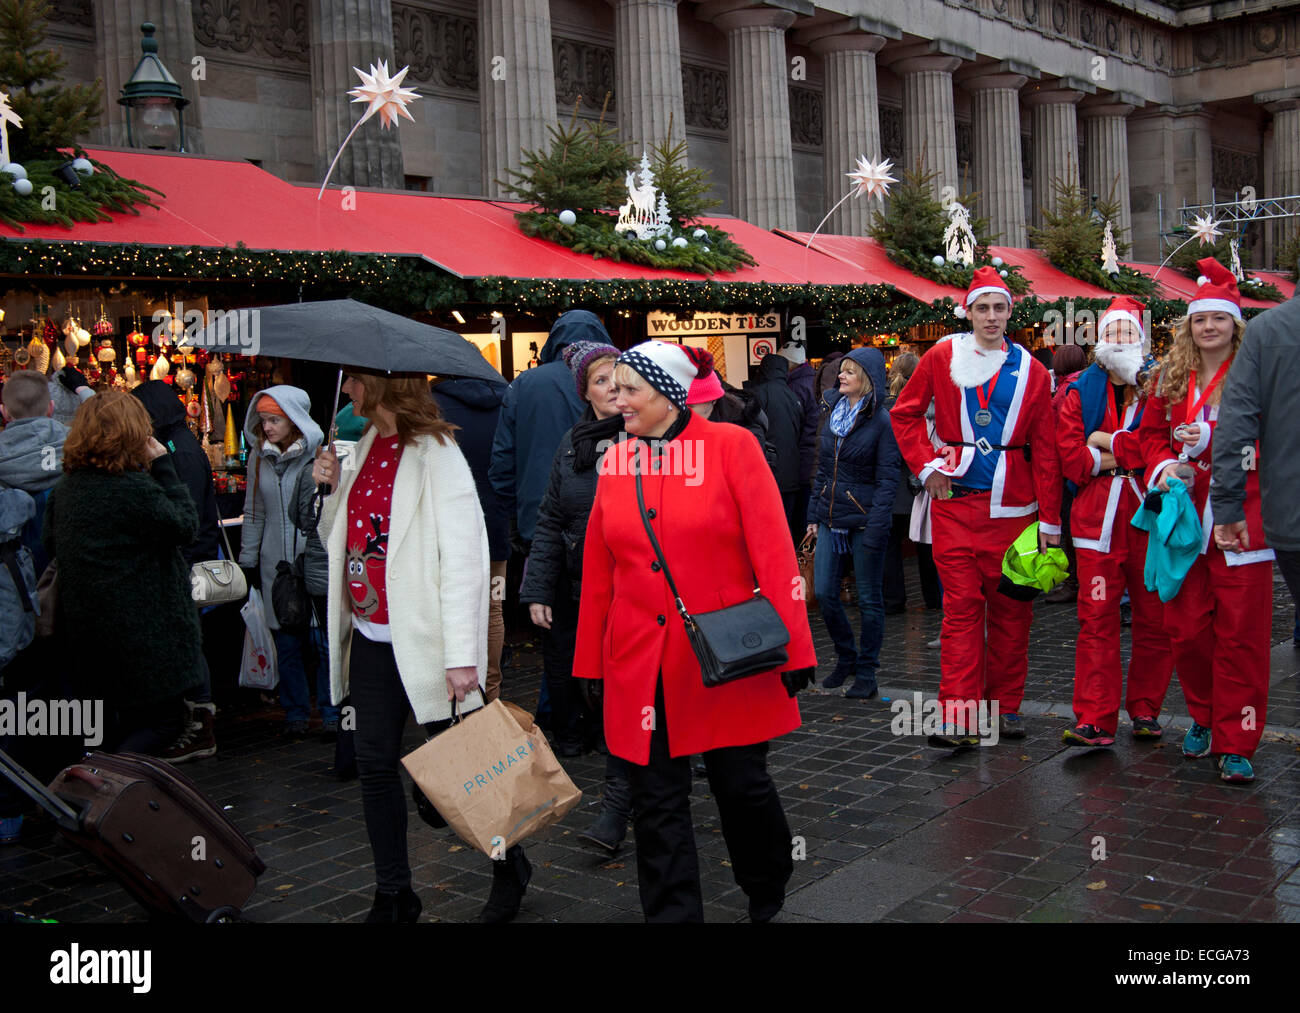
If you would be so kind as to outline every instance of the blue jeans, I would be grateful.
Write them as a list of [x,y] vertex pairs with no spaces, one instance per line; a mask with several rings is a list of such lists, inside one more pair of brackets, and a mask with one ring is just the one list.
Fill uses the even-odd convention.
[[[819,528],[814,571],[815,594],[838,657],[838,666],[853,667],[857,677],[874,681],[884,632],[884,614],[882,584],[885,551],[867,549],[865,542],[865,528],[849,531],[851,555],[839,555],[834,552],[830,528],[822,523]],[[840,599],[841,581],[845,565],[851,562],[855,576],[861,628],[860,647],[855,648],[854,635],[846,610]]]
[[303,651],[309,640],[319,659],[317,671],[317,701],[324,722],[339,721],[340,708],[330,705],[330,684],[328,655],[323,631],[314,627],[305,635],[287,633],[281,630],[273,631],[279,676],[280,701],[286,712],[285,722],[309,721],[311,708]]

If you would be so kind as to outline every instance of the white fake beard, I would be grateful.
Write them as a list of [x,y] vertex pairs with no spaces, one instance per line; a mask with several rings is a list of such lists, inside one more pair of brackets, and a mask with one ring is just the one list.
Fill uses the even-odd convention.
[[1143,361],[1142,347],[1136,343],[1123,344],[1101,341],[1095,347],[1095,360],[1102,368],[1119,377],[1127,384],[1132,385],[1136,383],[1137,375]]
[[950,368],[951,379],[958,387],[965,388],[980,386],[992,378],[1000,370],[1009,352],[1000,348],[995,351],[982,350],[973,334],[960,334],[952,337],[953,353]]

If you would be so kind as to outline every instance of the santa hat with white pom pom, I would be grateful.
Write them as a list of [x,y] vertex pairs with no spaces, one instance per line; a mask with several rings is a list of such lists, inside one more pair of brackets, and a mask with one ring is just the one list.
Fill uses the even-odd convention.
[[961,319],[966,317],[968,308],[981,296],[992,293],[999,293],[1005,296],[1009,304],[1012,302],[1012,296],[1009,288],[996,267],[984,266],[975,270],[963,304],[954,308],[954,315]]
[[1235,276],[1215,258],[1204,258],[1197,262],[1202,273],[1198,280],[1197,295],[1188,303],[1188,315],[1204,312],[1226,312],[1241,321],[1240,295]]

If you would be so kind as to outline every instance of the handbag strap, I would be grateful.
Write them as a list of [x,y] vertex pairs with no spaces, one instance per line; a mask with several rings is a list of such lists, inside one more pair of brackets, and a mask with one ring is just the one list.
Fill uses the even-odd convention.
[[658,540],[650,523],[644,500],[642,479],[640,447],[635,447],[633,453],[633,466],[638,506],[645,529],[673,595],[677,609],[685,622],[693,624],[693,619],[685,607],[676,586]]
[[238,565],[232,550],[222,517],[218,516],[218,526],[226,551],[226,558]]

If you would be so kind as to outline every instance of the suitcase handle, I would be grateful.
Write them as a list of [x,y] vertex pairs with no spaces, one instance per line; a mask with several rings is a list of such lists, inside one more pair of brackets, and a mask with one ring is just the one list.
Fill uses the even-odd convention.
[[97,791],[103,789],[106,783],[104,779],[100,777],[90,769],[82,766],[72,766],[67,769],[67,776],[84,781]]

